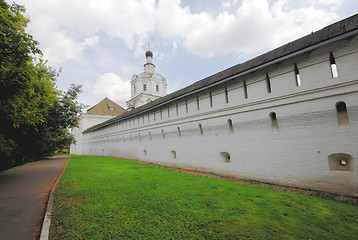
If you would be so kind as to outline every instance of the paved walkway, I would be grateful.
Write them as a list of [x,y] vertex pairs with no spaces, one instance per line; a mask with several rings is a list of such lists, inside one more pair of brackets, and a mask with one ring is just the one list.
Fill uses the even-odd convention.
[[58,156],[54,158],[38,161],[0,174],[0,240],[38,239],[50,190],[70,157],[64,156]]

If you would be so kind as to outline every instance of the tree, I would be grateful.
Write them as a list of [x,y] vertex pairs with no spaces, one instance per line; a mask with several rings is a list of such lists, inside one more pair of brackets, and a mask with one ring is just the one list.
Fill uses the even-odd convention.
[[23,15],[25,8],[16,4],[8,5],[4,0],[0,0],[0,171],[19,164],[52,154],[58,150],[68,147],[74,140],[67,129],[78,125],[78,114],[84,106],[76,101],[78,95],[81,91],[81,86],[71,85],[70,89],[66,92],[59,91],[54,84],[59,73],[47,66],[47,62],[42,59],[41,51],[37,47],[38,43],[24,30],[30,20]]

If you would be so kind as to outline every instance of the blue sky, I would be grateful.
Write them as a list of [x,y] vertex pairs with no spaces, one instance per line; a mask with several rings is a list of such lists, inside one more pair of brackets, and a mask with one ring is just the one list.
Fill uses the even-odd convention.
[[126,109],[126,102],[130,97],[130,80],[133,74],[142,73],[145,60],[145,53],[148,49],[148,42],[154,55],[153,62],[156,66],[156,71],[166,78],[168,83],[168,93],[175,91],[224,69],[248,60],[256,56],[350,16],[358,13],[358,0],[197,0],[34,0],[28,1],[20,0],[16,2],[26,7],[26,12],[31,21],[27,29],[40,44],[44,57],[54,69],[62,69],[57,81],[58,89],[65,90],[73,83],[83,85],[83,92],[78,100],[83,103],[92,106],[107,96]]

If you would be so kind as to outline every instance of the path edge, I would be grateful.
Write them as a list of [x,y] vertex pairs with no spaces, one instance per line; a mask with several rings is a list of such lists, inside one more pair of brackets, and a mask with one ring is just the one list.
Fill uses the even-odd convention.
[[51,215],[53,206],[54,194],[56,187],[56,186],[60,179],[64,171],[67,166],[68,162],[70,161],[71,157],[69,157],[69,158],[61,169],[59,174],[58,175],[54,185],[53,186],[50,192],[45,213],[44,219],[42,225],[41,232],[39,240],[48,240],[49,236],[49,232],[51,223]]

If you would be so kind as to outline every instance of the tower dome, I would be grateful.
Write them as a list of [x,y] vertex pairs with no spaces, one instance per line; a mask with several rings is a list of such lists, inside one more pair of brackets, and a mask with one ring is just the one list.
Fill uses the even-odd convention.
[[153,53],[149,50],[145,53],[147,59],[149,57],[153,58]]

